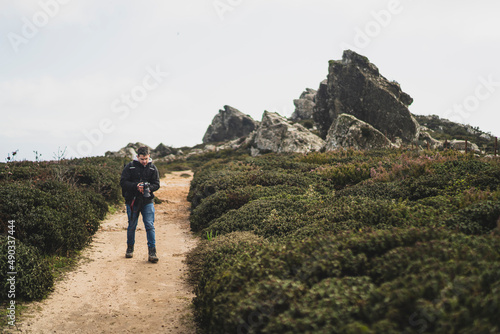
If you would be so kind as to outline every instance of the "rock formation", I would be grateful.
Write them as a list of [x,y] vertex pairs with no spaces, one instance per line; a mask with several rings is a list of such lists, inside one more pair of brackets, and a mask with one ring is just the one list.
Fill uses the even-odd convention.
[[318,127],[321,137],[326,138],[330,128],[340,114],[349,114],[371,125],[392,140],[401,139],[404,144],[418,140],[419,130],[418,123],[407,108],[414,101],[410,96],[402,91],[398,83],[389,81],[379,73],[378,67],[370,63],[368,59],[352,51],[348,50],[344,52],[342,61],[330,61],[328,78],[326,82],[321,82],[316,98],[316,104],[313,115]]
[[421,126],[419,134],[418,143],[420,144],[423,149],[427,148],[427,146],[431,149],[439,149],[443,148],[443,142],[440,141],[433,138],[429,132],[428,133],[429,129],[426,128]]
[[393,146],[386,136],[369,124],[360,120],[353,116],[348,114],[339,114],[335,122],[330,128],[326,140],[325,150],[329,151],[341,148],[368,149],[381,148],[388,148]]
[[[264,111],[261,123],[227,105],[214,117],[203,138],[203,145],[187,148],[183,151],[161,144],[151,151],[152,157],[158,161],[171,161],[188,158],[192,156],[225,150],[249,151],[253,156],[270,152],[281,153],[307,153],[313,151],[331,151],[339,148],[372,149],[397,147],[428,148],[435,149],[450,148],[463,151],[465,147],[465,140],[453,140],[444,142],[444,138],[453,138],[468,139],[467,150],[479,152],[479,146],[470,142],[472,138],[486,149],[494,137],[468,125],[462,125],[434,116],[412,115],[407,107],[414,101],[409,95],[402,91],[398,83],[389,81],[379,73],[378,68],[365,57],[349,50],[345,50],[341,61],[330,61],[327,79],[321,82],[317,91],[307,88],[294,103],[296,107],[290,121],[276,113]],[[117,152],[106,152],[106,156],[135,158],[137,148],[145,145],[141,143],[131,143]],[[316,135],[318,129],[320,136]]]
[[306,89],[300,96],[300,98],[293,101],[296,108],[294,112],[291,117],[292,120],[300,120],[313,119],[313,114],[315,103],[316,96],[317,92],[316,90],[310,88],[306,88]]
[[241,137],[246,136],[256,129],[259,123],[255,121],[249,116],[244,114],[236,109],[226,105],[223,110],[220,110],[218,114],[214,117],[212,122],[209,126],[203,138],[203,143],[209,143],[233,140]]
[[152,151],[152,148],[147,145],[146,145],[142,143],[138,142],[136,143],[130,143],[126,146],[115,152],[109,151],[108,150],[105,154],[106,157],[117,158],[128,158],[132,159],[136,157],[137,155],[136,151],[139,147],[146,146]]
[[160,143],[154,150],[149,146],[139,142],[135,143],[130,143],[126,146],[115,152],[109,151],[105,153],[105,156],[115,158],[115,157],[122,158],[127,158],[134,159],[137,155],[137,149],[140,147],[145,146],[150,149],[151,157],[154,159],[162,158],[168,156],[177,154],[178,150]]
[[167,146],[162,143],[160,143],[153,151],[152,149],[151,156],[153,158],[159,158],[168,156],[177,153],[175,149],[171,147]]
[[283,117],[276,113],[265,111],[259,128],[255,131],[252,148],[252,156],[261,153],[274,152],[278,153],[291,152],[304,153],[321,150],[324,145],[324,141],[300,124],[292,124]]

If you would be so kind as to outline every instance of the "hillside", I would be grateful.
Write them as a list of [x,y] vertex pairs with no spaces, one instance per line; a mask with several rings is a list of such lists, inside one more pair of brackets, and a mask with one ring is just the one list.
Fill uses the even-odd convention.
[[449,151],[443,153],[393,150],[379,151],[348,151],[324,153],[267,155],[261,157],[214,160],[197,169],[189,197],[192,204],[191,228],[206,239],[187,257],[196,296],[194,302],[197,319],[203,333],[444,333],[461,332],[476,333],[500,331],[497,318],[500,310],[500,161]]
[[479,128],[454,122],[441,118],[436,115],[425,116],[421,115],[413,115],[421,125],[427,128],[432,137],[442,141],[446,140],[449,141],[454,139],[463,140],[467,140],[478,145],[480,149],[490,154],[494,153],[495,145],[495,137],[490,133],[486,133],[480,130]]
[[[132,303],[141,303],[145,297],[157,316],[176,320],[170,331],[184,332],[175,325],[180,320],[173,304],[185,307],[191,300],[199,333],[500,333],[500,164],[497,138],[491,134],[435,116],[412,115],[409,108],[414,99],[395,81],[385,78],[368,58],[346,49],[341,60],[329,61],[327,78],[315,89],[307,88],[295,102],[296,110],[290,118],[265,110],[260,121],[226,104],[215,116],[198,146],[174,148],[161,143],[149,151],[162,177],[173,171],[194,171],[192,183],[182,182],[182,198],[157,199],[159,227],[176,223],[180,229],[164,229],[159,240],[186,251],[187,278],[195,295],[188,294],[178,272],[172,284],[172,270],[183,271],[184,253],[176,253],[175,265],[159,265],[144,294],[131,279],[121,284],[123,254],[112,254],[119,246],[118,238],[104,251],[117,262],[110,265],[94,251],[90,256],[95,262],[88,273],[76,274],[80,282],[100,279],[99,285],[105,286],[91,317],[101,331],[124,331],[135,322],[136,309],[114,298],[118,291],[134,288]],[[0,245],[11,252],[15,242],[15,257],[5,251],[0,257],[1,279],[6,287],[0,294],[6,315],[13,285],[17,306],[45,299],[54,289],[54,283],[77,262],[81,251],[104,235],[95,233],[109,227],[109,219],[101,226],[105,217],[124,217],[119,178],[124,164],[137,155],[137,149],[146,144],[135,142],[102,157],[48,161],[13,161],[15,154],[0,165]],[[62,329],[73,333],[88,316],[81,315],[94,299],[87,295],[95,285],[81,289],[65,286],[87,303],[65,317],[38,317],[34,324],[51,331]],[[189,204],[189,229],[201,240],[194,249],[192,240],[164,234],[186,233]],[[157,331],[165,331],[164,318],[153,322]],[[69,306],[72,299],[60,292],[56,295]],[[110,270],[109,280],[98,275],[104,268]],[[165,303],[169,296],[184,299],[178,303]],[[142,281],[150,279],[140,273],[135,276]],[[59,314],[70,307],[58,305]],[[164,187],[158,193],[167,195]]]
[[[497,139],[491,134],[487,134],[472,126],[455,123],[434,115],[426,116],[412,114],[409,109],[414,100],[398,83],[383,76],[375,64],[371,63],[368,58],[349,50],[345,50],[341,60],[333,60],[329,62],[327,79],[321,81],[317,90],[307,88],[294,103],[296,108],[290,119],[275,112],[264,110],[260,121],[255,120],[250,116],[233,107],[226,105],[214,116],[203,137],[203,143],[192,148],[171,148],[161,143],[155,149],[151,148],[152,156],[163,161],[185,160],[195,155],[226,150],[245,152],[255,156],[272,152],[277,153],[295,153],[326,152],[352,148],[357,150],[394,148],[401,149],[417,147],[421,149],[472,151],[478,154],[497,154],[498,150]],[[107,157],[134,157],[136,148],[145,144],[137,143],[130,143],[116,152],[106,152]]]

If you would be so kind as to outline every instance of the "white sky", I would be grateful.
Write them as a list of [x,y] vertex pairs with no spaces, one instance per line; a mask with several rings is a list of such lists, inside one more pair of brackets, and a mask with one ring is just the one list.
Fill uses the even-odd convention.
[[[500,136],[500,3],[492,0],[465,1],[359,0],[146,0],[142,1],[120,0],[0,0],[0,160],[4,161],[8,153],[19,148],[18,159],[34,160],[34,150],[42,154],[42,159],[52,159],[57,149],[67,147],[73,155],[101,155],[108,150],[117,150],[130,142],[140,141],[154,147],[160,143],[177,147],[201,143],[204,132],[219,109],[228,104],[260,121],[263,110],[275,111],[289,117],[294,110],[293,101],[307,87],[316,89],[328,72],[328,59],[341,60],[343,49],[350,48],[368,57],[388,80],[395,80],[416,100],[409,109],[416,114],[435,114],[480,128]],[[162,72],[156,81],[148,76],[151,71]],[[132,94],[128,107],[121,99]]]

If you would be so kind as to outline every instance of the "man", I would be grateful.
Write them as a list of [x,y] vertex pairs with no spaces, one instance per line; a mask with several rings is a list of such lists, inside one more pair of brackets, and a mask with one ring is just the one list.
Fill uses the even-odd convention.
[[[158,190],[160,186],[158,169],[153,165],[148,147],[140,147],[137,152],[137,157],[131,162],[124,167],[121,176],[120,184],[122,188],[122,193],[124,197],[127,210],[128,220],[126,258],[132,258],[134,249],[135,239],[135,233],[140,212],[142,216],[146,231],[147,236],[148,254],[148,261],[154,263],[158,262],[158,258],[156,254],[155,233],[154,222],[155,217],[154,200],[154,191]],[[147,186],[146,182],[149,183],[149,191]]]

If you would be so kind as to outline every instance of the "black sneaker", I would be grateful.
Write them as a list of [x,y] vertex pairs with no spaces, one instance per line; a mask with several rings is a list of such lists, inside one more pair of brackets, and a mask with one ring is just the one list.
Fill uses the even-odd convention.
[[157,263],[159,259],[158,258],[156,254],[156,248],[154,247],[149,247],[148,250],[149,252],[148,261],[153,263]]
[[127,258],[132,258],[133,256],[134,249],[134,245],[128,245],[127,248],[125,256]]

